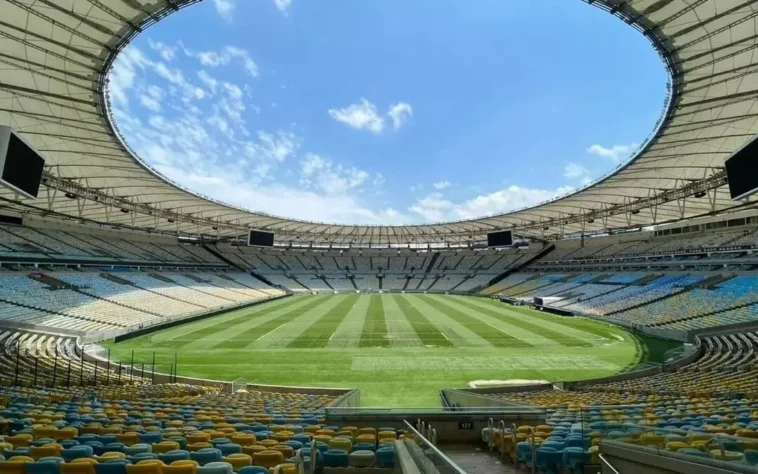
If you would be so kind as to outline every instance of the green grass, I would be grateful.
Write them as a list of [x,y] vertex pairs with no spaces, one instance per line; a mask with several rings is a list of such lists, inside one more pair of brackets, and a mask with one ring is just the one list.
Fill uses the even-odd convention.
[[291,297],[242,309],[109,345],[114,356],[127,363],[133,351],[136,362],[150,364],[154,350],[158,367],[167,370],[177,353],[181,375],[230,380],[242,377],[258,383],[361,388],[363,405],[393,407],[435,406],[439,404],[438,391],[443,388],[466,387],[471,381],[519,379],[572,380],[609,375],[642,361],[654,361],[677,344],[632,334],[621,328],[582,318],[559,317],[522,307],[513,307],[485,298],[457,296],[396,294],[390,295],[341,294]]

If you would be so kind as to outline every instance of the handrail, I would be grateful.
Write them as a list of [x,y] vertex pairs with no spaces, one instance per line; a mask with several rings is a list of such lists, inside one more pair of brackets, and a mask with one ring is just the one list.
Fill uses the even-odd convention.
[[418,439],[430,450],[450,467],[455,474],[468,474],[449,458],[434,444],[417,430],[415,429],[413,425],[406,420],[402,420],[406,426],[406,429],[410,430],[414,435]]
[[602,453],[598,455],[600,460],[610,469],[612,470],[614,474],[621,474],[603,455]]

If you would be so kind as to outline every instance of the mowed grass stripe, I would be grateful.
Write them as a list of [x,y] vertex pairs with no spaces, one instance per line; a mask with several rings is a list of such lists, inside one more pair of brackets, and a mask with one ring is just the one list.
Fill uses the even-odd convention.
[[238,334],[228,341],[219,342],[212,348],[235,349],[244,348],[252,342],[309,311],[318,307],[331,300],[326,296],[322,298],[317,296],[309,300],[314,304],[302,305],[284,313],[277,317],[257,326],[253,327]]
[[470,309],[506,322],[510,324],[552,340],[558,344],[570,347],[594,347],[591,342],[578,339],[547,328],[538,324],[531,323],[522,318],[516,317],[491,309],[486,308],[466,300],[466,298],[459,298],[458,303]]
[[387,327],[382,296],[378,295],[371,295],[365,322],[361,333],[361,337],[359,347],[389,347],[390,342],[387,336]]
[[307,328],[296,338],[288,343],[286,348],[316,348],[325,347],[336,330],[358,300],[359,295],[355,294],[348,296],[323,316],[315,321],[312,325]]
[[427,295],[420,295],[419,297],[430,306],[462,324],[467,328],[496,347],[532,347],[532,345],[503,331],[461,311],[443,302],[438,298]]
[[417,309],[404,297],[396,295],[392,295],[392,297],[403,314],[410,323],[414,331],[417,335],[424,345],[430,345],[444,347],[452,347],[456,345],[451,341]]
[[533,310],[528,313],[518,308],[512,308],[513,311],[528,315],[534,318],[539,319],[553,323],[557,323],[571,328],[575,330],[585,332],[599,337],[605,339],[614,340],[614,333],[609,326],[602,325],[598,322],[590,322],[583,318],[579,317],[567,317],[557,322],[555,316],[550,315],[540,314]]
[[160,342],[161,346],[174,347],[183,346],[205,337],[221,332],[235,325],[243,323],[266,315],[273,311],[281,310],[303,302],[305,298],[297,297],[290,297],[279,304],[271,304],[263,303],[257,306],[251,311],[230,319],[221,316],[222,319],[214,324],[204,325],[198,328],[170,339]]

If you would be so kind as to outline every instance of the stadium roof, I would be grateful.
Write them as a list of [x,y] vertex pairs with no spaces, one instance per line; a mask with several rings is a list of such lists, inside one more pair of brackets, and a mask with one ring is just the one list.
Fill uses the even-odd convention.
[[25,212],[48,213],[115,225],[173,232],[228,237],[243,235],[248,227],[276,232],[280,241],[370,244],[447,242],[454,243],[480,239],[489,231],[511,227],[519,235],[537,238],[649,225],[727,210],[738,204],[729,199],[723,168],[723,161],[758,132],[758,0],[582,0],[622,19],[650,40],[670,72],[669,95],[656,130],[630,161],[582,190],[537,206],[500,215],[458,222],[405,226],[357,226],[328,224],[276,217],[223,204],[184,189],[155,172],[128,149],[109,113],[106,76],[117,54],[130,40],[155,22],[199,0],[0,0],[0,122],[16,129],[48,158],[44,185],[37,200],[21,200],[10,191],[0,189],[1,206]]

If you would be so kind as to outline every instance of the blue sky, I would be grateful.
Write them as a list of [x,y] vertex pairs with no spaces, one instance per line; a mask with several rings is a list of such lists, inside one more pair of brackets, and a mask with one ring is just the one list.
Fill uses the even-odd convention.
[[578,188],[622,163],[651,132],[664,104],[666,76],[662,63],[647,41],[637,32],[612,16],[580,1],[424,0],[331,0],[327,3],[302,0],[207,0],[171,16],[141,34],[118,58],[110,76],[109,92],[117,124],[136,153],[169,178],[197,192],[252,210],[316,221],[371,224],[403,224],[465,219],[522,208]]

